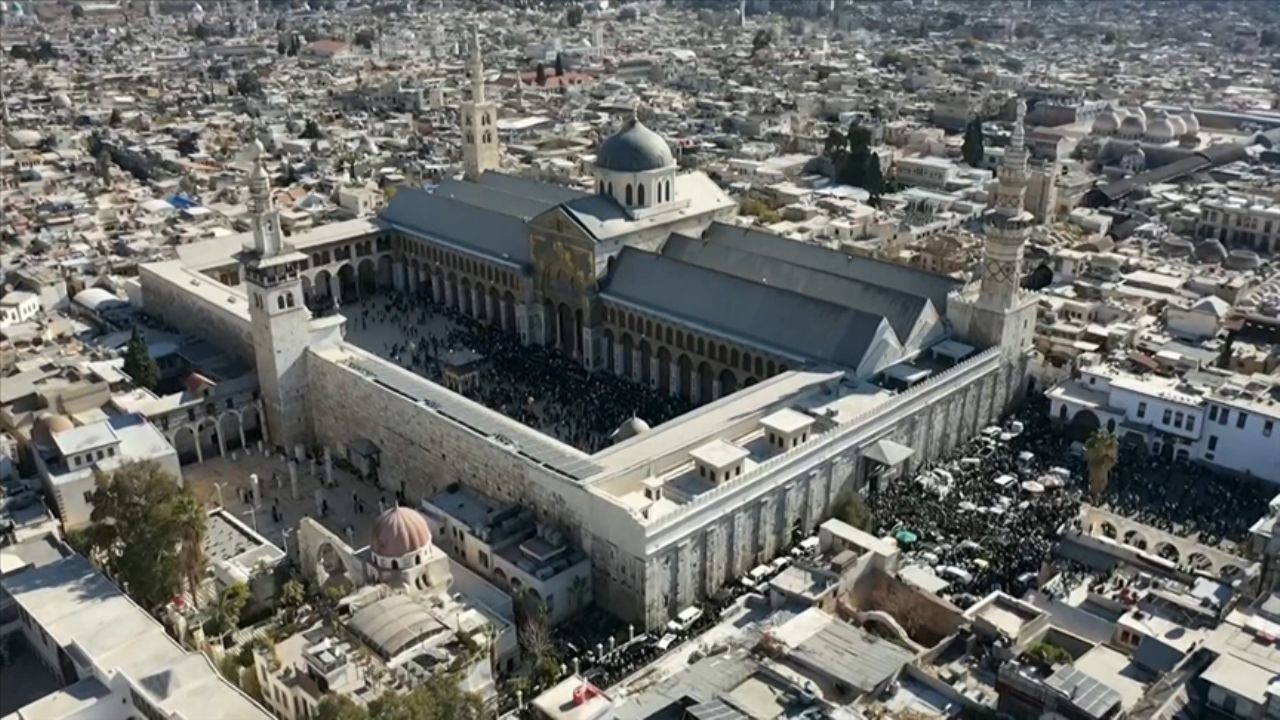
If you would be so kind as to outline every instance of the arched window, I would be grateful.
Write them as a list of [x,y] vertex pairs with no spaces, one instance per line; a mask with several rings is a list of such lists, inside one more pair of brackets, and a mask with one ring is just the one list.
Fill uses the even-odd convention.
[[613,183],[609,182],[607,188],[607,192],[609,195],[613,195],[613,191],[612,184]]
[[670,181],[668,180],[663,182],[663,201],[667,202],[671,201]]
[[291,292],[286,293],[286,305],[288,308],[292,308],[295,306],[295,302],[294,297]]
[[285,309],[285,299],[284,295],[279,295],[281,296],[277,296],[277,301],[278,309],[282,310]]
[[640,206],[644,206],[646,193],[644,184],[640,184],[637,188],[637,201]]
[[629,182],[625,188],[625,204],[627,207],[631,207],[633,203],[633,190],[632,186]]
[[391,565],[393,570],[399,570],[399,561],[397,560],[392,560]]

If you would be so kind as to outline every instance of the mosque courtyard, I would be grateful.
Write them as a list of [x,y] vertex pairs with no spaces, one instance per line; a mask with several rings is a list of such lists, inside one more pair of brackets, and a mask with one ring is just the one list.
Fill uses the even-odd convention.
[[341,306],[339,310],[347,319],[345,341],[456,391],[530,427],[587,452],[595,452],[609,445],[613,432],[634,416],[654,427],[693,408],[690,402],[606,373],[586,371],[578,362],[553,349],[520,344],[518,337],[423,299],[395,292],[370,296]]

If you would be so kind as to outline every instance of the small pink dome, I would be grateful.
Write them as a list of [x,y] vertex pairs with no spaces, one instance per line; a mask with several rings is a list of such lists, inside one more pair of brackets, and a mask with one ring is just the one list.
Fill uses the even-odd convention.
[[431,534],[425,517],[419,512],[411,508],[399,506],[386,511],[376,520],[372,529],[371,550],[376,555],[387,558],[397,558],[425,549],[431,542]]

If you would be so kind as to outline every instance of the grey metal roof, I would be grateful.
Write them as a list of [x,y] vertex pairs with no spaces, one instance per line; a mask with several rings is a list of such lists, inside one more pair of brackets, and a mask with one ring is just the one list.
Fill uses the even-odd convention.
[[607,138],[601,145],[597,154],[596,165],[601,168],[621,172],[642,172],[675,166],[675,162],[669,146],[664,138],[645,126],[633,117],[616,133]]
[[750,717],[719,699],[713,700],[695,705],[686,709],[686,716],[695,720],[746,720]]
[[421,377],[382,362],[378,362],[353,353],[349,361],[350,366],[367,375],[380,385],[414,401],[426,404],[442,415],[480,434],[491,438],[530,460],[574,479],[581,480],[598,472],[599,468],[586,453],[559,442],[498,413],[483,407]]
[[431,194],[437,196],[459,201],[469,205],[488,210],[526,221],[554,206],[541,201],[509,193],[499,189],[475,183],[450,178],[444,180],[435,187]]
[[815,299],[786,290],[753,282],[664,256],[626,247],[618,256],[602,295],[663,314],[744,342],[802,358],[832,362],[849,367],[858,368],[885,320],[878,316]]
[[744,248],[720,244],[673,234],[661,249],[663,255],[745,279],[803,294],[817,299],[884,317],[900,338],[905,341],[921,318],[931,300],[927,297],[842,276],[758,254]]
[[494,171],[485,171],[478,180],[478,184],[514,195],[543,203],[548,208],[552,206],[586,196],[584,192],[570,187],[523,178]]
[[509,262],[528,264],[530,259],[527,227],[522,219],[441,195],[437,196],[419,189],[405,188],[398,191],[379,218],[402,232],[433,238],[478,254]]
[[940,313],[946,309],[946,295],[961,283],[956,279],[906,266],[866,257],[851,255],[809,243],[797,241],[761,231],[716,222],[711,224],[703,236],[704,240],[734,247],[778,260],[910,294],[929,298]]
[[914,654],[888,641],[874,636],[852,625],[839,621],[832,621],[804,641],[790,655],[811,667],[821,669],[860,693],[869,692],[898,673],[904,665],[912,660]]
[[1119,692],[1072,666],[1064,666],[1045,681],[1047,686],[1067,696],[1076,708],[1094,718],[1103,718],[1115,707],[1121,703],[1122,698]]

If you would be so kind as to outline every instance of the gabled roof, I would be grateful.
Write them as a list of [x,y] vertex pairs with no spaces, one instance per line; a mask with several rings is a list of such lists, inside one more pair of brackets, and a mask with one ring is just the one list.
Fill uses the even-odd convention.
[[662,255],[759,283],[795,292],[820,300],[884,317],[902,340],[908,338],[930,302],[927,297],[877,285],[754,253],[737,245],[729,246],[672,234],[662,249]]
[[789,291],[743,279],[664,256],[626,247],[618,256],[601,296],[651,310],[757,346],[803,358],[831,362],[848,367],[857,368],[881,331],[894,335],[884,318]]
[[527,179],[494,171],[486,171],[479,178],[477,184],[514,195],[543,203],[548,208],[557,204],[567,202],[588,194],[570,187]]
[[861,256],[850,255],[839,251],[761,231],[714,222],[703,235],[703,240],[733,247],[777,260],[913,295],[928,298],[940,312],[946,307],[946,295],[959,285],[959,281],[953,278],[898,264]]
[[530,261],[527,225],[522,219],[448,197],[435,195],[419,189],[406,188],[399,190],[380,216],[381,220],[404,232],[426,236],[478,254],[513,263],[526,264]]

